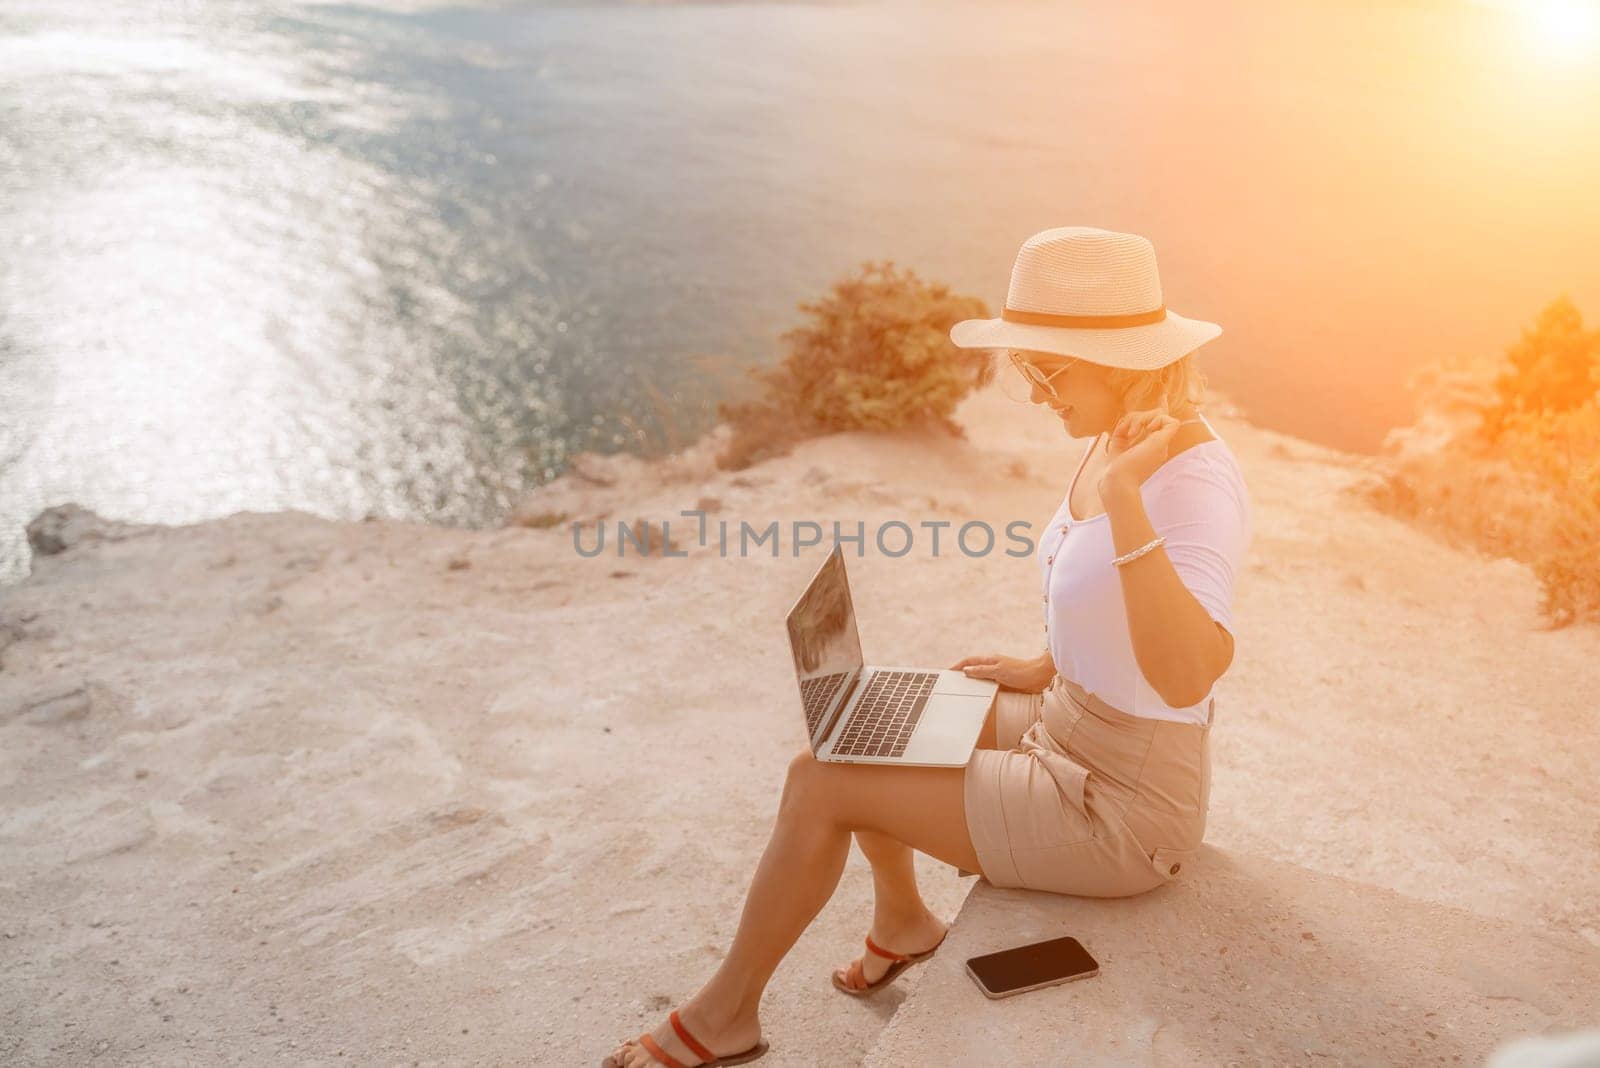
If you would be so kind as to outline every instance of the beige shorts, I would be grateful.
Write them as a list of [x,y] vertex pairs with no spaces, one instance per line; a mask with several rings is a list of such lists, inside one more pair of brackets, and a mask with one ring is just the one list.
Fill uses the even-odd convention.
[[1175,877],[1199,847],[1204,832],[1210,782],[1209,730],[1216,714],[1214,697],[1205,726],[1141,717],[1120,711],[1058,674],[1042,695],[1001,689],[996,698],[997,749],[976,749],[968,762],[964,788],[965,814],[984,876],[994,885],[1096,897],[1121,897],[1148,891]]

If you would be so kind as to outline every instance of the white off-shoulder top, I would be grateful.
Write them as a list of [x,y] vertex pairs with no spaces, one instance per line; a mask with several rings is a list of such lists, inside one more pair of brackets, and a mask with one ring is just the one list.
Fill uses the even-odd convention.
[[[1097,442],[1098,436],[1085,451],[1069,483],[1067,494],[1040,540],[1037,553],[1043,584],[1043,601],[1049,649],[1058,673],[1075,681],[1119,709],[1138,716],[1205,724],[1211,692],[1192,707],[1169,707],[1149,685],[1134,658],[1119,570],[1111,563],[1114,553],[1109,515],[1102,513],[1079,521],[1070,512],[1071,491]],[[1231,632],[1235,580],[1252,537],[1253,521],[1248,492],[1240,465],[1228,445],[1219,436],[1189,447],[1166,461],[1141,485],[1141,497],[1155,532],[1166,537],[1164,549],[1185,586],[1215,620]]]

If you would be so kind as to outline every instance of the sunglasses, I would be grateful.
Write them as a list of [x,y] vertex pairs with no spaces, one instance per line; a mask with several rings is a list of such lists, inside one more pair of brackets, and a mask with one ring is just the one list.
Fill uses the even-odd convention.
[[1024,359],[1014,350],[1007,350],[1012,363],[1028,382],[1041,388],[1052,398],[1058,398],[1059,394],[1050,380],[1071,368],[1076,360],[1070,362],[1047,375],[1036,365]]

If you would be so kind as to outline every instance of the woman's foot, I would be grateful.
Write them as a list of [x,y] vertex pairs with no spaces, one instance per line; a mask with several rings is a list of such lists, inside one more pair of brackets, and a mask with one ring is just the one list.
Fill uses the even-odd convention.
[[[909,955],[925,952],[939,943],[949,926],[930,912],[925,911],[916,921],[903,923],[875,922],[867,934],[876,945],[893,952]],[[891,959],[872,952],[863,952],[861,965],[864,981],[869,985],[881,978],[895,962]],[[840,982],[848,983],[849,965],[834,972]]]
[[[697,995],[678,1008],[679,1020],[696,1040],[718,1057],[742,1052],[756,1045],[762,1037],[758,1018],[754,1015],[725,1022],[702,1012]],[[669,1014],[650,1035],[663,1050],[682,1064],[691,1067],[706,1062],[686,1045],[671,1025]],[[662,1063],[655,1058],[636,1040],[629,1040],[611,1051],[611,1059],[622,1068],[662,1068]]]

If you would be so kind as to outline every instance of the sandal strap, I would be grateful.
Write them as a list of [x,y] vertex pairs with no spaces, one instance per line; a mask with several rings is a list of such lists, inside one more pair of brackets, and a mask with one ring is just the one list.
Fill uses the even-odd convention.
[[892,960],[905,961],[911,958],[906,955],[887,950],[874,943],[869,934],[866,938],[866,944],[869,950],[879,955]]
[[855,990],[865,990],[869,984],[865,981],[863,959],[858,957],[851,962],[847,974],[846,985]]
[[674,1029],[680,1038],[698,1057],[707,1062],[718,1059],[718,1056],[694,1038],[680,1020],[678,1010],[674,1008],[669,1018]]
[[648,1032],[640,1036],[639,1043],[644,1046],[651,1055],[658,1060],[667,1068],[688,1068],[669,1054],[651,1037]]

